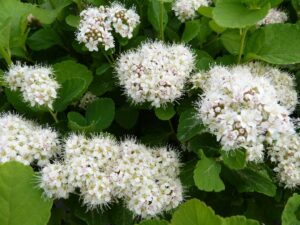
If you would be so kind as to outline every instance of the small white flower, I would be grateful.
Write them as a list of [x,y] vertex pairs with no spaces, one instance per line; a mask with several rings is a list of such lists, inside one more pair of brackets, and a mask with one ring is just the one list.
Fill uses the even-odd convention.
[[52,68],[48,67],[38,66],[37,65],[33,66],[22,65],[18,63],[11,66],[9,70],[4,77],[5,81],[12,90],[20,90],[25,102],[29,102],[32,107],[39,106],[43,106],[52,109],[54,101],[57,97],[57,92],[59,85],[57,81],[55,80]]
[[56,132],[49,128],[44,128],[38,125],[31,121],[27,120],[16,114],[2,114],[0,117],[0,163],[11,161],[18,161],[26,165],[29,165],[35,162],[40,166],[44,166],[48,164],[51,159],[60,153],[60,144],[58,136]]
[[86,92],[79,102],[78,106],[83,109],[87,109],[88,105],[92,103],[96,100],[99,99],[97,96],[92,93],[88,91],[89,92]]
[[125,53],[118,60],[116,69],[119,80],[124,89],[127,96],[131,98],[135,104],[147,102],[156,107],[160,107],[181,97],[185,83],[190,74],[194,68],[194,56],[190,49],[183,45],[167,45],[161,42],[155,42],[151,43],[145,43],[135,51]]
[[76,39],[81,43],[85,44],[89,51],[98,51],[99,44],[103,46],[105,50],[108,50],[115,47],[113,33],[112,35],[113,27],[117,33],[118,33],[124,38],[132,39],[132,32],[140,22],[139,16],[133,8],[127,10],[122,4],[118,3],[113,3],[110,7],[106,6],[101,6],[97,8],[93,7],[88,8],[82,11],[80,14],[81,19],[76,36]]
[[270,9],[268,13],[265,18],[258,22],[257,25],[259,26],[271,24],[284,23],[288,20],[288,17],[286,13],[277,9],[272,9],[274,8]]
[[192,19],[196,17],[198,8],[199,8],[202,6],[208,6],[212,3],[211,2],[210,0],[177,0],[173,3],[173,7],[172,8],[175,13],[175,14],[179,19],[182,22]]

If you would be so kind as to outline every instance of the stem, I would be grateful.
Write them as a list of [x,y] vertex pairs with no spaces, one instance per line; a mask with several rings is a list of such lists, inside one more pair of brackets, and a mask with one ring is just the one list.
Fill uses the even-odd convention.
[[171,120],[168,120],[169,125],[173,135],[174,133],[176,136],[176,132],[175,131],[172,123]]
[[103,54],[108,62],[109,62],[110,65],[113,65],[113,63],[110,58],[106,53],[107,52],[103,51]]
[[241,40],[239,54],[237,62],[237,64],[240,64],[241,62],[242,56],[244,52],[245,45],[245,41],[247,34],[248,28],[244,28],[246,29],[242,29],[240,30],[241,34]]
[[55,122],[55,123],[59,123],[59,121],[57,117],[57,112],[53,112],[50,108],[49,111],[49,112],[53,118]]
[[160,38],[163,42],[164,38],[164,30],[163,21],[164,23],[163,18],[164,6],[164,2],[161,0],[160,1]]

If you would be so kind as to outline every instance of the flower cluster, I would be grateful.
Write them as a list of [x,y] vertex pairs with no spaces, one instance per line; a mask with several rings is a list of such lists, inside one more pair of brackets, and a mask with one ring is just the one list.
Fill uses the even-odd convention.
[[114,31],[119,34],[123,38],[132,38],[134,30],[140,22],[140,16],[136,13],[134,8],[127,9],[121,4],[117,3],[113,3],[110,7],[102,6],[97,8],[93,7],[83,10],[80,14],[81,18],[77,34],[77,40],[81,43],[85,44],[89,51],[98,51],[98,47],[100,44],[107,50],[115,47],[113,35],[112,33],[114,27]]
[[4,80],[8,85],[10,89],[15,90],[20,90],[25,101],[30,103],[31,107],[39,106],[43,106],[52,109],[54,100],[57,98],[57,92],[59,85],[57,81],[55,80],[52,69],[50,67],[36,66],[38,65],[32,66],[22,65],[18,63],[11,66],[8,72],[5,73]]
[[295,90],[294,78],[289,74],[278,69],[258,63],[251,63],[247,65],[228,68],[228,67],[215,66],[207,72],[197,74],[191,80],[195,88],[201,88],[204,92],[198,104],[198,111],[203,123],[207,125],[209,129],[221,142],[225,150],[233,150],[241,147],[246,149],[249,161],[262,161],[266,150],[272,162],[276,163],[274,170],[278,175],[280,182],[284,183],[286,187],[293,188],[300,185],[300,137],[295,130],[296,128],[290,115],[297,105],[297,94]]
[[88,105],[94,102],[95,100],[100,99],[97,96],[92,93],[88,91],[88,92],[85,93],[85,94],[80,100],[78,104],[79,107],[83,109],[87,109]]
[[190,49],[183,45],[167,45],[161,42],[154,42],[152,43],[145,43],[140,48],[135,51],[127,52],[120,57],[117,63],[116,69],[119,81],[125,90],[127,96],[131,98],[133,102],[137,104],[146,102],[151,103],[152,106],[157,107],[163,106],[167,103],[172,102],[181,97],[185,83],[194,67],[194,56]]
[[196,17],[198,8],[199,8],[202,6],[208,6],[212,3],[211,2],[210,0],[177,0],[173,3],[173,7],[172,8],[175,13],[175,14],[179,19],[182,22],[192,19]]
[[151,217],[170,209],[177,207],[183,198],[182,193],[182,187],[179,179],[177,178],[179,174],[179,161],[176,153],[165,148],[154,149],[150,149],[141,144],[137,144],[135,140],[127,140],[119,144],[111,137],[102,135],[89,138],[79,135],[72,135],[66,140],[64,162],[58,163],[50,164],[41,171],[41,179],[40,186],[45,190],[45,194],[49,197],[60,198],[67,198],[69,193],[79,189],[83,202],[89,208],[102,207],[118,199],[123,199],[129,209],[141,217]]
[[[201,85],[204,92],[198,104],[198,108],[199,116],[212,133],[216,135],[218,140],[220,140],[223,147],[227,151],[239,148],[246,148],[249,161],[262,161],[264,156],[265,143],[271,144],[280,138],[282,134],[295,134],[294,126],[289,116],[290,112],[285,106],[287,102],[280,101],[287,98],[280,95],[285,93],[277,92],[275,82],[279,87],[278,78],[270,77],[269,74],[256,73],[258,66],[254,64],[243,66],[229,67],[215,66],[206,73],[199,74],[194,80],[199,80],[194,85]],[[285,74],[281,80],[285,80],[285,76],[290,77]],[[283,84],[286,89],[288,86]]]
[[277,9],[270,9],[268,13],[265,18],[258,22],[257,25],[259,26],[271,24],[283,23],[287,21],[288,19],[288,17],[286,13]]
[[26,165],[31,165],[29,164],[36,163],[40,166],[44,166],[48,164],[51,159],[60,153],[60,143],[58,138],[58,134],[50,128],[44,128],[38,125],[31,121],[27,120],[16,114],[4,114],[0,116],[0,163],[3,163],[11,161],[18,161]]

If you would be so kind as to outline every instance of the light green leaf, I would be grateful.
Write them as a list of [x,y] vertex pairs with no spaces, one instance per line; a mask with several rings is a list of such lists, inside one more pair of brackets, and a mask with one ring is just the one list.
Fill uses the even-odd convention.
[[200,20],[193,20],[185,23],[185,28],[183,33],[182,38],[183,41],[188,43],[196,37],[200,31]]
[[164,220],[148,220],[144,221],[142,221],[142,222],[138,224],[140,225],[168,225],[168,222]]
[[222,220],[219,216],[215,215],[214,211],[204,203],[201,201],[196,199],[192,199],[183,204],[177,209],[173,215],[170,225],[218,225],[222,225]]
[[93,131],[95,132],[99,132],[109,127],[113,121],[115,117],[115,105],[113,100],[109,98],[102,98],[95,101],[88,106],[86,113],[86,117],[88,124],[90,124],[95,123],[95,127]]
[[157,32],[161,31],[160,30],[160,15],[162,12],[163,16],[163,28],[165,29],[166,26],[168,22],[168,15],[165,9],[165,7],[160,8],[160,2],[157,0],[149,0],[148,11],[148,19],[149,21]]
[[265,61],[269,63],[276,64],[294,64],[300,62],[300,25],[290,24],[272,24],[274,25],[269,25],[257,30],[252,36],[248,39],[245,51],[247,59],[256,59]]
[[243,169],[246,165],[246,154],[244,150],[242,149],[236,149],[238,150],[226,151],[221,151],[221,153],[223,160],[224,164],[230,168],[231,169]]
[[213,191],[217,192],[221,191],[225,189],[225,186],[219,175],[221,171],[221,165],[213,159],[211,158],[207,158],[202,152],[202,157],[198,162],[194,171],[194,180],[197,187],[201,190],[203,190],[209,192]]
[[174,109],[173,105],[169,104],[165,107],[157,108],[155,110],[155,115],[161,120],[166,120],[166,121],[171,119],[176,113],[176,111]]
[[198,9],[198,13],[204,16],[209,18],[213,18],[213,13],[212,15],[213,7],[207,7],[203,6]]
[[184,111],[180,116],[177,132],[177,136],[180,141],[183,142],[184,142],[192,138],[198,134],[200,134],[204,131],[205,127],[204,126],[196,116],[195,110],[191,109]]
[[250,219],[245,218],[247,217],[241,216],[231,216],[233,217],[224,218],[223,221],[223,225],[259,225],[261,224],[257,221]]
[[282,225],[300,225],[300,220],[298,216],[300,211],[300,195],[295,193],[292,197],[289,198],[284,208],[282,215]]
[[52,200],[46,199],[42,196],[42,190],[38,189],[35,179],[35,175],[36,176],[31,167],[22,165],[22,164],[15,162],[11,162],[0,165],[0,225],[46,225],[49,219],[52,205]]
[[68,15],[66,18],[66,23],[70,26],[76,28],[79,26],[80,18],[79,16],[72,15]]
[[223,33],[222,34],[220,38],[221,41],[223,45],[229,53],[233,55],[237,55],[239,54],[240,46],[240,40],[241,38],[239,30],[235,29],[233,30],[228,30]]
[[267,14],[269,9],[270,9],[270,4],[266,4],[260,7],[261,8],[252,9],[241,2],[241,0],[218,0],[216,4],[216,6],[213,11],[213,17],[216,23],[221,26],[223,27],[234,28],[243,28],[254,25],[259,21],[263,19]]

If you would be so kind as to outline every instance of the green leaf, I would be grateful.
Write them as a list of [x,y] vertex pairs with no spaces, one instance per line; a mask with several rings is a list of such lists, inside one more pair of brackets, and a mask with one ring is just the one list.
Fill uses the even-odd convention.
[[27,39],[27,43],[29,47],[33,50],[37,51],[47,49],[56,45],[63,46],[63,43],[59,35],[52,29],[48,28],[44,28],[37,31]]
[[112,205],[112,207],[110,207],[109,216],[110,220],[110,224],[115,225],[132,225],[134,220],[134,218],[133,213],[126,208],[123,202],[120,202],[120,203]]
[[224,176],[226,176],[229,183],[236,187],[239,192],[256,192],[264,194],[271,197],[274,197],[276,193],[276,186],[271,179],[265,170],[260,170],[253,168],[246,168],[242,170],[232,170],[226,169],[226,167],[225,166],[222,170],[222,174],[224,168]]
[[38,189],[35,179],[36,174],[33,171],[31,167],[22,165],[22,164],[15,162],[11,162],[0,165],[0,225],[46,225],[49,219],[52,205],[52,201],[44,198],[42,195],[43,194],[42,190]]
[[142,222],[138,224],[140,225],[168,225],[168,222],[164,220],[148,220],[144,221],[142,221]]
[[60,112],[65,110],[69,104],[73,103],[72,102],[80,97],[82,92],[86,87],[85,86],[85,79],[75,78],[73,79],[67,80],[61,84],[61,86],[59,90],[58,91],[58,97],[56,101],[54,103],[54,107],[56,111]]
[[79,16],[72,15],[68,15],[66,18],[66,23],[70,26],[76,28],[79,26],[80,18]]
[[223,33],[226,29],[226,28],[220,26],[216,23],[214,22],[216,21],[212,20],[210,22],[209,20],[209,25],[211,29],[215,32],[219,34]]
[[213,11],[213,17],[216,23],[221,26],[223,27],[234,28],[243,28],[254,25],[259,21],[263,19],[267,14],[269,9],[270,9],[270,4],[266,4],[261,7],[256,9],[252,9],[248,7],[239,0],[218,0],[216,4],[216,6]]
[[155,114],[160,120],[164,120],[166,121],[171,119],[176,113],[172,104],[168,104],[166,107],[156,108],[155,110]]
[[183,204],[177,209],[173,215],[170,225],[218,225],[222,225],[222,220],[219,216],[215,215],[214,211],[204,203],[201,201],[196,199],[192,199]]
[[245,218],[247,217],[241,216],[231,216],[233,217],[224,218],[223,221],[223,225],[259,225],[261,224],[257,221],[250,219]]
[[168,22],[168,15],[165,9],[165,7],[160,8],[160,1],[156,0],[149,0],[148,10],[147,12],[149,21],[156,31],[159,32],[160,30],[160,15],[162,12],[163,16],[163,28],[165,29],[166,26]]
[[9,64],[11,60],[10,43],[11,22],[11,20],[9,17],[7,20],[2,23],[0,23],[0,53],[2,56],[6,61]]
[[226,151],[221,151],[221,153],[223,160],[224,164],[230,168],[231,169],[243,169],[246,165],[246,154],[244,150],[242,149],[236,149],[238,150]]
[[92,73],[88,70],[86,66],[82,65],[70,60],[64,61],[53,65],[54,72],[57,80],[61,86],[58,93],[58,99],[54,102],[54,107],[56,111],[61,111],[65,110],[68,105],[78,99],[85,93],[93,79]]
[[293,196],[289,198],[284,208],[282,215],[282,225],[300,225],[300,221],[299,217],[300,211],[300,195],[295,193]]
[[204,16],[209,18],[213,18],[213,13],[212,15],[213,7],[205,7],[203,6],[198,9],[198,13]]
[[87,84],[87,86],[90,84],[93,78],[92,73],[86,66],[75,62],[76,61],[71,60],[67,60],[62,62],[54,64],[53,67],[56,78],[56,79],[59,83],[63,83],[64,81],[69,80],[75,78],[79,78],[84,79]]
[[240,40],[241,38],[239,30],[235,29],[233,30],[228,30],[223,33],[222,34],[220,38],[221,41],[223,45],[229,53],[233,55],[237,55],[239,54],[240,46]]
[[126,129],[130,129],[134,127],[138,119],[139,113],[139,111],[135,109],[130,107],[124,107],[126,106],[122,107],[121,107],[116,110],[116,118],[115,118],[117,123],[122,127]]
[[89,132],[93,131],[93,130],[95,127],[95,122],[90,124],[89,125],[85,117],[83,117],[80,113],[76,112],[69,112],[67,116],[68,118],[68,126],[72,131]]
[[86,225],[105,225],[109,224],[109,220],[108,216],[104,213],[101,213],[101,211],[97,212],[96,210],[91,210],[87,211],[84,207],[77,207],[75,210],[75,215],[86,223]]
[[184,164],[180,171],[180,179],[183,185],[186,187],[194,186],[195,185],[193,175],[194,170],[197,163],[197,160],[195,159],[189,161]]
[[269,25],[257,30],[252,36],[248,39],[245,51],[247,59],[256,59],[265,61],[269,63],[276,64],[294,64],[300,62],[300,25],[290,24],[272,24],[274,25]]
[[177,131],[177,135],[178,139],[182,142],[184,142],[192,138],[198,134],[200,134],[203,132],[205,128],[203,124],[202,125],[198,118],[196,118],[196,113],[194,109],[190,109],[185,111],[180,115],[180,117]]
[[107,72],[110,68],[111,70],[111,65],[106,63],[103,64],[99,67],[96,69],[96,75],[100,76],[101,75],[105,74],[105,72]]
[[188,43],[196,37],[200,31],[200,20],[193,20],[185,23],[185,28],[183,33],[182,38],[183,41]]
[[95,127],[93,131],[95,132],[99,132],[109,127],[113,121],[115,117],[115,105],[113,100],[109,98],[102,98],[95,101],[88,106],[86,113],[86,117],[88,124],[90,124],[95,123]]
[[195,183],[198,188],[198,189],[209,192],[213,191],[218,192],[219,192],[225,189],[225,186],[219,175],[221,171],[221,165],[213,159],[211,158],[207,158],[202,152],[202,157],[198,162],[194,171],[194,179]]
[[10,44],[10,48],[15,51],[11,51],[20,55],[25,56],[25,47],[26,39],[28,34],[27,23],[28,25],[27,18],[31,14],[35,20],[42,24],[51,24],[56,18],[65,6],[71,4],[71,1],[63,1],[63,4],[59,5],[59,6],[52,10],[44,9],[35,5],[28,3],[24,3],[19,0],[0,0],[1,9],[0,18],[0,24],[3,24],[9,17],[11,20],[11,27]]

